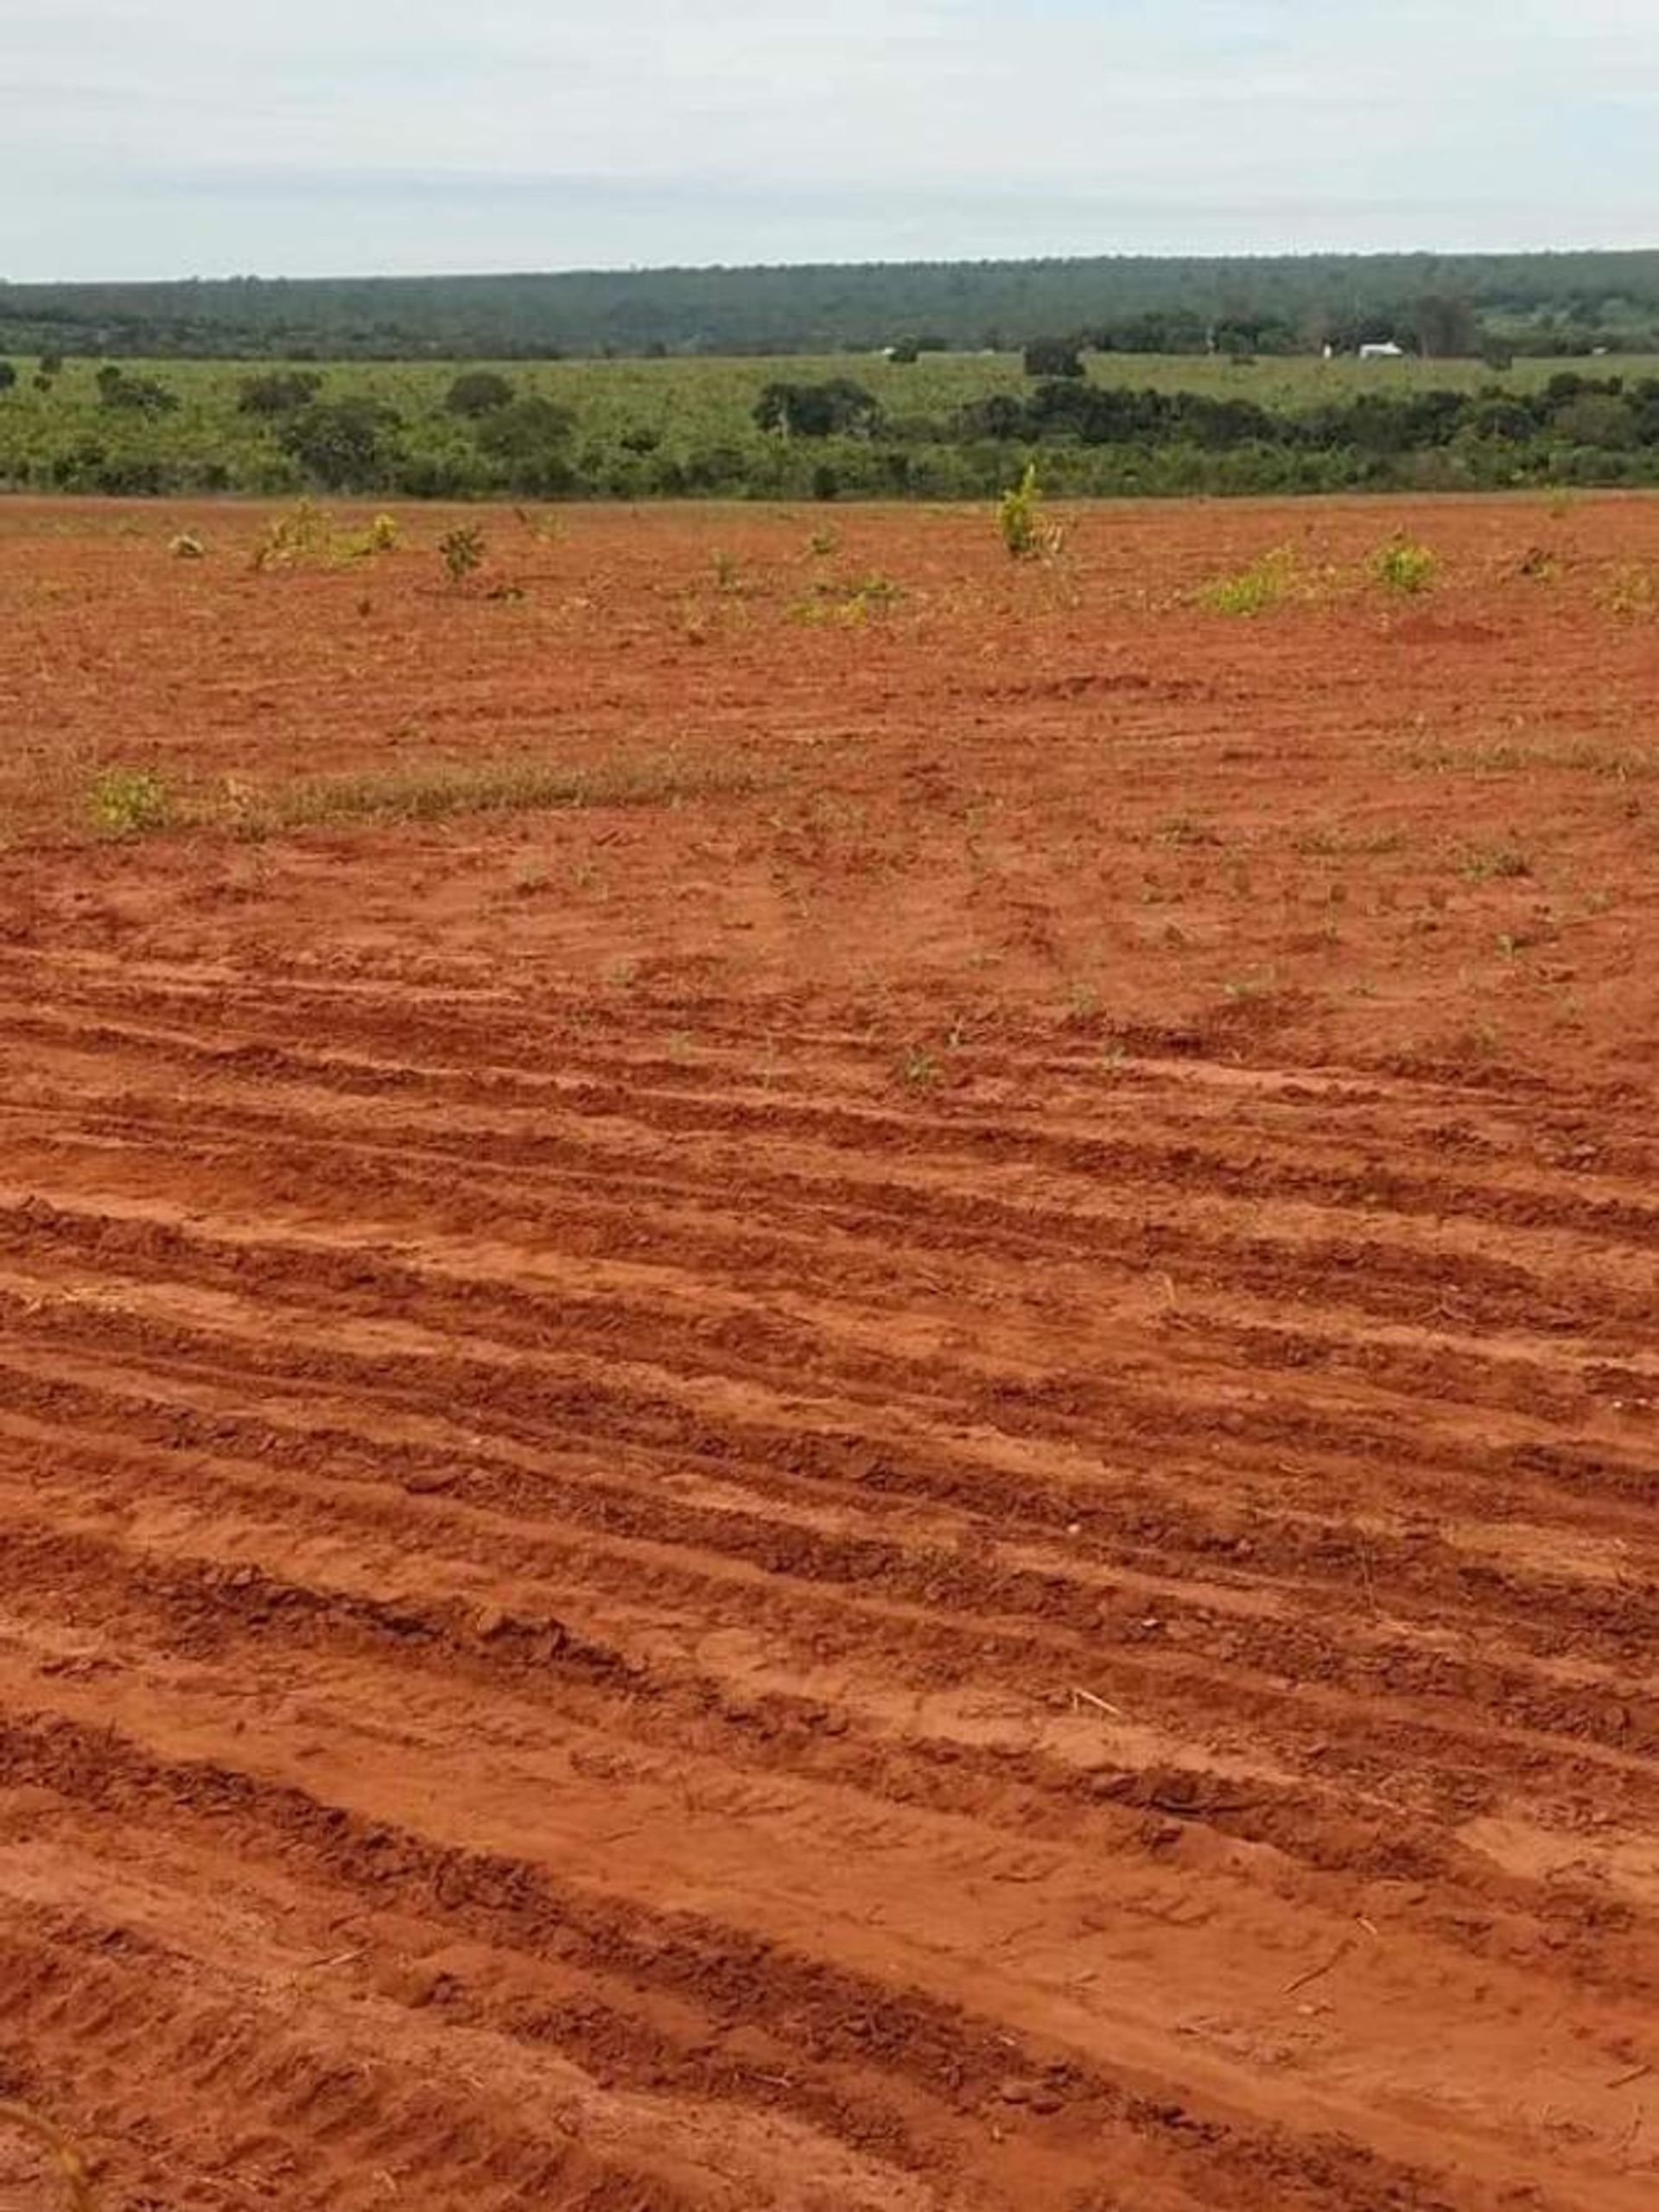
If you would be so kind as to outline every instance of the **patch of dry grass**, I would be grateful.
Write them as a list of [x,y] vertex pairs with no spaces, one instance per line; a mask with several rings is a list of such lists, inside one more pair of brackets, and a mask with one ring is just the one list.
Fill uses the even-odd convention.
[[531,760],[512,760],[296,782],[264,794],[233,793],[222,804],[192,810],[196,822],[225,822],[245,836],[260,836],[311,828],[437,821],[467,815],[609,806],[673,806],[703,797],[753,792],[759,779],[742,765],[695,763],[671,757],[576,767]]

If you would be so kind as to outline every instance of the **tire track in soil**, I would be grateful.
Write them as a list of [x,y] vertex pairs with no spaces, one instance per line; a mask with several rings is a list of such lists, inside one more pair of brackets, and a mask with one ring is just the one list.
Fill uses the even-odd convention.
[[[419,2171],[425,2203],[917,2208],[1562,2208],[1634,2212],[1650,2190],[1628,2092],[1659,1980],[1659,1760],[1648,1291],[1658,1230],[1644,1103],[1563,1091],[1546,1116],[1491,1087],[1142,1056],[1113,1084],[1013,1032],[988,1065],[1009,1097],[903,1104],[856,1027],[778,1034],[774,1087],[757,1092],[744,1057],[753,1015],[702,1004],[700,1065],[676,1059],[682,1007],[540,1019],[500,1002],[111,980],[32,962],[27,1076],[0,1120],[0,1980],[29,2088],[79,2078],[119,2206],[183,2175],[200,2202],[372,2203],[374,2173]],[[314,1989],[296,1961],[301,1931],[343,1979]],[[1422,1989],[1440,1993],[1435,2050],[1421,2037]]]

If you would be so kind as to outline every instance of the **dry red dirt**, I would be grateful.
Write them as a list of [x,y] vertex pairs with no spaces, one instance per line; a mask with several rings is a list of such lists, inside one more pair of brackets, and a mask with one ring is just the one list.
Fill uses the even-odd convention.
[[[475,588],[443,588],[429,516],[372,568],[256,576],[254,513],[10,506],[0,518],[0,2082],[84,2142],[106,2207],[642,2212],[1638,2212],[1659,2183],[1659,1352],[1657,505],[1597,501],[1090,511],[1053,569],[1014,569],[982,512],[569,512],[550,543],[499,515]],[[359,819],[246,835],[299,779],[449,778],[524,759],[631,778],[629,805]],[[1195,586],[1293,543],[1309,592],[1252,622],[1193,605]],[[175,826],[124,842],[89,831],[86,795],[111,766],[163,779]],[[1396,527],[1441,554],[1439,589],[1394,601],[1362,569]],[[901,589],[861,620],[804,620],[814,575]],[[0,2202],[39,2202],[22,2145],[0,2152]],[[168,557],[188,520],[208,557]]]

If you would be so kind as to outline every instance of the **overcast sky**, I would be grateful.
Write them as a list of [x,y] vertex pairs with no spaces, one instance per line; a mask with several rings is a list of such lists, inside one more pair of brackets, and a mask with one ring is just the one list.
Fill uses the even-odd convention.
[[1659,244],[1659,0],[0,0],[0,276],[23,278],[425,271],[1053,253]]

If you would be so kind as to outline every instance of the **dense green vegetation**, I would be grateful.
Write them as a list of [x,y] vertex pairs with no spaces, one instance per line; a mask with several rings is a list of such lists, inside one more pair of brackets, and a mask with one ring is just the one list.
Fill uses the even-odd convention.
[[1033,459],[1047,491],[1063,495],[1505,487],[1541,484],[1659,484],[1659,361],[1523,362],[1500,374],[1475,363],[1086,356],[1078,375],[1028,376],[1021,355],[928,354],[908,365],[876,357],[480,364],[18,362],[10,385],[0,373],[0,486],[14,490],[145,495],[236,493],[289,497],[315,492],[421,498],[993,496],[1008,488]]
[[1058,334],[1116,351],[1297,353],[1386,337],[1442,358],[1495,343],[1540,356],[1659,350],[1659,251],[1503,255],[1314,256],[1225,259],[1134,257],[355,280],[243,279],[142,284],[0,285],[0,353],[339,359],[847,352],[896,345],[1003,350]]

